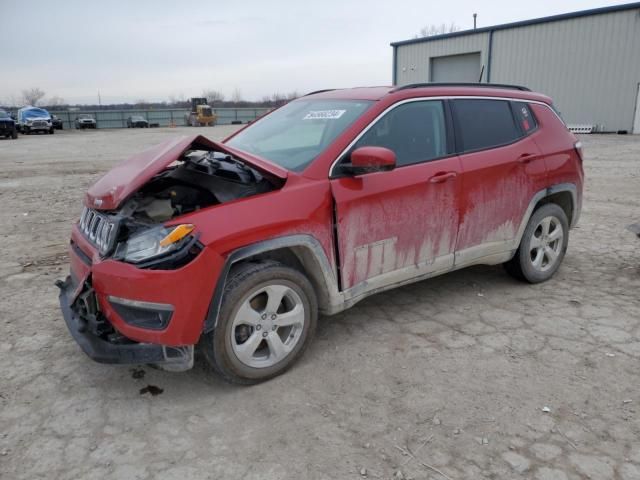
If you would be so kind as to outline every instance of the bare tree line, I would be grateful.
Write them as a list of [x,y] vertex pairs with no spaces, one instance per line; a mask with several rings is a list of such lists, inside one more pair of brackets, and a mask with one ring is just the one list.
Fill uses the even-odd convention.
[[65,106],[66,104],[62,97],[55,95],[45,99],[45,92],[38,87],[34,87],[22,90],[21,95],[18,96],[12,95],[3,102],[9,107],[30,106],[47,106],[52,107]]
[[[121,103],[106,105],[73,105],[66,102],[62,97],[56,95],[46,98],[46,92],[37,86],[22,91],[20,96],[11,96],[0,103],[7,107],[12,108],[23,106],[39,106],[54,109],[67,108],[71,106],[86,110],[105,109],[159,108],[191,108],[190,99],[183,94],[173,94],[169,96],[167,101],[149,101],[143,98],[138,99],[131,103]],[[271,107],[279,106],[300,96],[296,90],[285,94],[278,92],[264,96],[259,100],[245,100],[240,89],[236,87],[228,99],[220,90],[210,89],[205,89],[201,92],[201,96],[207,98],[208,103],[215,108],[232,107],[232,108]]]
[[452,33],[460,31],[460,27],[452,22],[451,24],[447,25],[443,23],[439,25],[433,24],[428,25],[420,29],[419,33],[416,36],[416,38],[421,38],[434,36],[448,33]]

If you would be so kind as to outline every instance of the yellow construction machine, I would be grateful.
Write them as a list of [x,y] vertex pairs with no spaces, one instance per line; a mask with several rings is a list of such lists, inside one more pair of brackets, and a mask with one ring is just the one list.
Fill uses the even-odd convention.
[[191,112],[185,114],[185,124],[188,126],[212,126],[216,124],[218,116],[213,113],[212,107],[207,104],[207,99],[202,97],[200,98],[191,98]]

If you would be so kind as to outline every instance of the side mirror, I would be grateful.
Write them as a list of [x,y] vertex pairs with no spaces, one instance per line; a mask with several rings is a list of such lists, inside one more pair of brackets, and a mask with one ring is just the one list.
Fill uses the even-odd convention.
[[355,175],[391,170],[395,168],[396,164],[396,156],[394,152],[388,148],[373,146],[366,146],[358,148],[352,152],[350,156],[351,162],[343,165],[345,170]]

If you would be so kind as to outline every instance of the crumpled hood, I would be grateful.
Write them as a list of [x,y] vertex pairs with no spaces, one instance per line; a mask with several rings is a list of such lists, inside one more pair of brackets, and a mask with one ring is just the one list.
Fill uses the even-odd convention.
[[212,141],[201,135],[192,135],[174,138],[166,141],[150,149],[137,154],[113,168],[89,187],[85,199],[85,205],[90,208],[101,210],[109,210],[116,209],[125,200],[155,176],[182,156],[185,151],[199,148],[210,149],[230,154],[244,161],[268,177],[284,180],[288,174],[287,170],[254,156]]

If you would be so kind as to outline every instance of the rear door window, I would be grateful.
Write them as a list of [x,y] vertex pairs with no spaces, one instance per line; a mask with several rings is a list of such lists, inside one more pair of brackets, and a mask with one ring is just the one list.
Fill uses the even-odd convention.
[[453,101],[453,109],[458,129],[457,133],[460,138],[460,147],[463,152],[486,149],[511,143],[522,136],[513,116],[510,102],[505,100],[461,99]]
[[513,107],[514,115],[518,124],[522,131],[525,135],[535,130],[537,126],[537,122],[528,104],[523,102],[512,102]]

